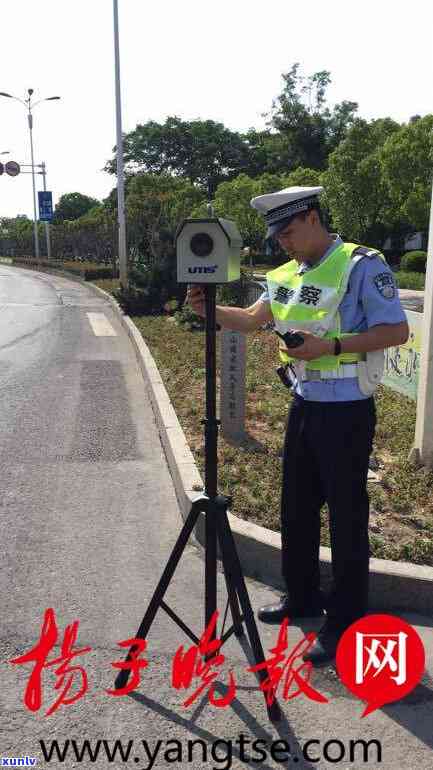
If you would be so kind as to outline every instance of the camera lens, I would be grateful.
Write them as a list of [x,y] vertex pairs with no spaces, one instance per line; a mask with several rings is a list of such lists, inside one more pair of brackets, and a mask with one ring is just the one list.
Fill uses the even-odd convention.
[[198,257],[208,257],[211,253],[213,249],[214,244],[213,240],[208,233],[197,233],[192,236],[190,243],[190,248],[193,254]]

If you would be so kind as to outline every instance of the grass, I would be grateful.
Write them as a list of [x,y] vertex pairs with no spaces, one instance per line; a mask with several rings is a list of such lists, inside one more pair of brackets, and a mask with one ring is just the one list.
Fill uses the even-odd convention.
[[[220,431],[218,447],[219,492],[233,495],[232,513],[242,518],[279,532],[279,497],[281,481],[281,454],[290,396],[274,373],[277,362],[277,347],[275,337],[271,333],[260,330],[248,336],[246,387],[246,429],[250,439],[237,447],[225,440]],[[369,484],[371,507],[370,543],[373,556],[433,566],[433,473],[423,468],[415,469],[406,459],[414,437],[416,405],[406,397],[381,386],[376,397],[378,419],[373,453],[380,465],[381,484]],[[204,417],[204,332],[189,331],[177,325],[171,316],[144,316],[133,319],[151,350],[200,471],[204,478],[203,427],[200,420]],[[322,512],[322,545],[329,545],[326,507]],[[107,291],[112,291],[119,282],[102,280],[94,282]],[[219,370],[217,366],[217,395],[219,399]],[[217,356],[219,349],[219,335],[217,335]]]
[[100,279],[91,282],[93,283],[108,293],[113,293],[116,288],[117,290],[120,286],[120,279]]

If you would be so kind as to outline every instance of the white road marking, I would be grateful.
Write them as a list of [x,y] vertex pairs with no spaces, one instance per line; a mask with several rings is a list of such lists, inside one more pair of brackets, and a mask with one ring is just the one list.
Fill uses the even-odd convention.
[[94,313],[88,312],[87,315],[91,326],[95,336],[117,336],[116,332],[103,313]]
[[37,304],[33,303],[25,303],[5,302],[1,302],[0,298],[0,303],[2,307],[17,307],[36,308],[40,308],[53,307],[62,308],[63,306],[59,303],[54,304],[46,303]]

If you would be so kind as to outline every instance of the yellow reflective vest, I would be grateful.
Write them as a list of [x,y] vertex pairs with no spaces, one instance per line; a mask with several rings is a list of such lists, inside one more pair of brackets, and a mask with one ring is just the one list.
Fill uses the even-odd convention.
[[[331,338],[351,336],[350,333],[342,333],[339,306],[346,292],[351,271],[360,259],[377,256],[386,261],[383,255],[376,250],[350,243],[343,243],[334,249],[326,259],[304,273],[296,260],[291,260],[266,274],[271,309],[276,330],[283,334],[292,329],[305,330],[324,338]],[[333,372],[332,377],[342,364],[355,363],[367,358],[364,354],[352,353],[343,353],[338,356],[325,355],[302,364],[308,369]],[[300,363],[290,355],[284,341],[280,340],[279,355],[284,363]]]

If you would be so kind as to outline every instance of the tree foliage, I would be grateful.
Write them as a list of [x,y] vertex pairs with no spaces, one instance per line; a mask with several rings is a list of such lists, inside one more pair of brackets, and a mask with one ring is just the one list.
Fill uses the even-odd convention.
[[[171,174],[196,183],[211,196],[220,182],[233,177],[245,166],[248,155],[248,147],[238,133],[230,131],[223,124],[210,120],[185,121],[173,115],[163,125],[151,120],[143,125],[138,125],[135,130],[124,136],[124,158],[126,171],[130,173]],[[106,164],[105,170],[111,173],[116,173],[116,162],[114,158]]]
[[171,251],[177,227],[183,219],[190,216],[192,209],[205,199],[202,191],[187,180],[174,177],[167,173],[155,174],[140,173],[130,179],[126,201],[127,219],[130,244],[135,246],[138,253],[156,259]]
[[92,208],[76,220],[67,220],[59,222],[52,228],[52,242],[53,254],[63,259],[87,259],[105,264],[114,263],[117,253],[117,225],[115,217],[112,211],[101,205]]
[[[33,255],[34,247],[34,232],[33,223],[26,215],[20,215],[14,218],[6,217],[0,218],[0,232],[1,256],[12,256]],[[39,232],[42,236],[42,228],[39,226]]]
[[268,125],[278,132],[276,139],[272,140],[280,149],[280,159],[289,170],[301,166],[324,170],[329,155],[345,137],[349,128],[353,124],[358,106],[357,102],[343,101],[330,109],[326,102],[326,91],[331,81],[330,72],[322,70],[306,78],[299,73],[299,63],[295,63],[287,74],[283,74],[284,86],[282,93],[273,101],[271,113],[266,117],[270,118]]
[[78,192],[74,192],[72,193],[68,193],[61,196],[55,208],[53,219],[54,222],[58,222],[68,220],[74,220],[78,219],[89,211],[94,207],[101,205],[98,200]]
[[388,220],[388,215],[391,203],[388,189],[384,181],[381,168],[381,151],[387,139],[399,130],[399,125],[390,118],[368,121],[357,119],[348,132],[347,136],[330,155],[328,169],[322,176],[322,182],[325,188],[325,201],[331,213],[333,224],[344,237],[377,245],[381,245],[387,232],[385,224]]
[[380,154],[381,168],[384,182],[390,201],[389,221],[393,222],[403,220],[417,230],[427,230],[431,201],[433,154],[433,115],[429,115],[422,118],[416,116],[412,117],[409,124],[401,126],[398,131],[394,132],[385,143]]

